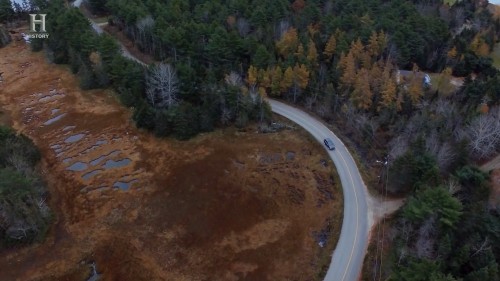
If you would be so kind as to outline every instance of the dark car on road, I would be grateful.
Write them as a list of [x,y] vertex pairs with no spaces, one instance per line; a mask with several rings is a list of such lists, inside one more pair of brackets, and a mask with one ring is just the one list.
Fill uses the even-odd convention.
[[324,142],[326,146],[329,150],[335,150],[335,146],[333,142],[330,138],[326,138],[325,140],[324,138]]

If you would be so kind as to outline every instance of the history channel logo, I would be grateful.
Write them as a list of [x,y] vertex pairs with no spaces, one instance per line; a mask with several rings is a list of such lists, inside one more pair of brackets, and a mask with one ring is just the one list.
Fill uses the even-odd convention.
[[[46,27],[45,22],[46,14],[29,14],[30,18],[30,33],[26,34],[27,37],[31,39],[45,39],[49,37],[49,33],[46,32]],[[36,29],[37,26],[39,26],[39,30]]]

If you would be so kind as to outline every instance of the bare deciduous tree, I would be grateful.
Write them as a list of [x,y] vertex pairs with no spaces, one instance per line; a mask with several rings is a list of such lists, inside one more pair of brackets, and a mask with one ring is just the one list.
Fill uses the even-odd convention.
[[418,257],[423,258],[431,258],[434,253],[434,248],[436,240],[436,223],[437,219],[435,214],[424,221],[420,228],[418,232],[418,237],[415,244],[416,252]]
[[455,158],[456,156],[451,146],[451,145],[447,142],[441,145],[436,155],[436,158],[438,165],[442,171],[444,171],[449,168],[449,167]]
[[446,184],[449,193],[454,196],[455,195],[460,191],[462,187],[461,187],[460,183],[456,180],[452,178],[447,182],[447,186]]
[[308,110],[312,110],[313,106],[314,105],[316,100],[314,96],[308,96],[307,98],[306,96],[305,102],[305,106]]
[[437,164],[442,171],[446,170],[455,158],[455,154],[451,146],[448,142],[441,142],[438,137],[437,132],[433,131],[426,139],[426,149],[428,152],[436,157]]
[[144,48],[150,52],[152,51],[148,43],[147,36],[150,33],[155,22],[151,15],[149,15],[137,21],[136,26],[137,29],[139,34],[139,41],[143,44]]
[[470,142],[469,144],[473,154],[476,158],[481,159],[487,158],[498,150],[500,143],[500,107],[496,107],[491,109],[489,113],[481,115],[473,120],[466,128],[465,132]]
[[229,74],[225,76],[225,80],[227,84],[232,86],[239,87],[243,85],[243,84],[241,76],[237,73],[233,71],[231,71],[230,74]]
[[221,112],[220,120],[222,124],[226,125],[227,124],[228,124],[231,119],[231,117],[232,113],[230,109],[224,105],[222,105]]
[[474,253],[471,254],[471,258],[472,257],[482,252],[490,250],[491,248],[488,237],[487,237],[481,241],[477,242],[479,243],[474,243],[471,248],[473,251],[474,249]]
[[238,30],[238,32],[241,37],[245,37],[250,31],[250,25],[247,20],[241,17],[237,19],[236,26]]
[[358,113],[355,118],[355,122],[357,123],[357,130],[360,132],[368,132],[372,138],[375,136],[375,132],[378,130],[379,126],[378,122],[368,116],[367,114],[363,113]]
[[146,92],[147,98],[151,105],[157,108],[170,108],[178,103],[178,79],[174,69],[170,64],[161,63],[150,70],[146,78],[147,86]]
[[408,149],[408,143],[409,143],[408,139],[402,136],[399,136],[395,138],[389,143],[389,155],[391,159],[395,159],[404,154]]
[[408,245],[411,236],[414,230],[412,225],[408,220],[404,219],[403,218],[400,225],[398,228],[401,235],[401,237],[405,242],[402,247],[398,248],[398,265],[402,262],[409,253],[408,252],[408,248],[404,245]]
[[153,27],[154,23],[154,20],[151,15],[149,15],[137,21],[136,26],[139,30],[140,31],[144,32],[147,29]]
[[282,36],[289,30],[290,26],[290,22],[288,20],[282,19],[277,25],[277,29],[275,32],[275,39],[277,40],[281,39]]
[[329,104],[324,102],[320,102],[322,103],[317,103],[316,108],[315,106],[315,111],[319,116],[324,117],[330,116],[332,113],[332,112],[331,108]]

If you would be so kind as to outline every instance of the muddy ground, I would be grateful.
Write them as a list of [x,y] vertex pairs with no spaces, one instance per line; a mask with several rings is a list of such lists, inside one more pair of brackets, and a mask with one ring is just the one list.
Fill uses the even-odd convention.
[[[257,134],[255,126],[243,131],[227,129],[200,136],[187,142],[157,139],[150,134],[136,129],[131,121],[131,112],[119,104],[109,90],[81,91],[75,78],[66,67],[49,64],[42,53],[32,53],[24,43],[17,41],[0,50],[0,72],[4,71],[4,81],[0,85],[0,108],[2,121],[30,137],[42,151],[43,158],[41,168],[49,185],[50,203],[56,221],[43,243],[0,253],[0,280],[86,280],[90,273],[90,263],[95,262],[103,280],[315,280],[318,274],[328,263],[340,230],[342,210],[341,188],[334,176],[334,168],[320,145],[315,143],[301,129],[271,134]],[[326,247],[319,247],[320,242],[326,242]]]

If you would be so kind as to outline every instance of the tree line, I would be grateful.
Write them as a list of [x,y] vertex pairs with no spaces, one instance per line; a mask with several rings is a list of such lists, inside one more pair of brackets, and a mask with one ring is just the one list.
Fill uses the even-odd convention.
[[[269,108],[263,98],[270,96],[303,106],[339,129],[371,171],[370,184],[390,193],[411,196],[402,211],[396,215],[393,226],[395,241],[382,275],[393,280],[498,280],[498,246],[499,213],[486,207],[487,176],[474,167],[475,161],[488,159],[498,153],[500,146],[499,124],[500,74],[487,56],[500,36],[500,22],[491,15],[484,5],[485,1],[463,0],[450,5],[438,0],[425,1],[415,0],[293,0],[262,1],[228,0],[224,1],[88,0],[88,7],[93,13],[110,16],[109,22],[130,38],[141,51],[154,57],[159,64],[146,68],[119,55],[119,48],[110,36],[94,34],[84,16],[76,9],[67,8],[62,0],[51,0],[44,9],[54,16],[47,23],[51,37],[44,43],[32,42],[34,50],[46,49],[53,62],[68,63],[81,78],[82,88],[113,87],[124,104],[134,108],[134,119],[137,125],[154,131],[158,136],[176,136],[183,139],[224,125],[244,126],[252,120],[264,121],[269,119]],[[464,77],[462,86],[449,89],[453,75]],[[435,72],[431,85],[423,84],[423,72]],[[376,167],[376,160],[387,160],[387,166]],[[401,75],[401,68],[409,71],[407,75]]]
[[52,220],[52,216],[49,208],[46,202],[47,196],[46,186],[41,177],[36,167],[40,159],[40,153],[31,141],[26,137],[22,135],[17,135],[10,129],[0,125],[0,250],[17,245],[43,240]]

